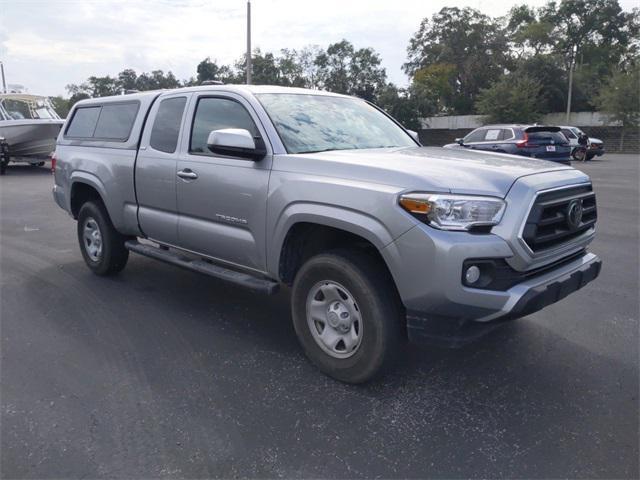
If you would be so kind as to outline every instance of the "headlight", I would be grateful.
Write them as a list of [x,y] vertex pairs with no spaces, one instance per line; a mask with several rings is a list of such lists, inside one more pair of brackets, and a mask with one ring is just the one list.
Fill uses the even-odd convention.
[[407,211],[417,218],[434,227],[445,230],[455,230],[464,231],[476,226],[490,226],[498,224],[502,217],[506,204],[503,200],[493,197],[489,197],[465,195],[435,194],[421,193],[411,193],[400,196],[399,204]]

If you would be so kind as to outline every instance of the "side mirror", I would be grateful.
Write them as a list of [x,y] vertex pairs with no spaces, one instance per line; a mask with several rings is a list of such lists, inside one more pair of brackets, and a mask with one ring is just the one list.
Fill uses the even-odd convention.
[[414,140],[420,144],[420,141],[418,132],[411,130],[407,129],[407,131]]
[[458,143],[460,145],[464,145],[464,139],[462,138],[456,138],[455,141],[455,143]]
[[212,152],[217,154],[247,158],[256,161],[262,159],[267,153],[261,138],[255,139],[248,130],[244,129],[221,129],[210,132],[207,142],[207,146]]

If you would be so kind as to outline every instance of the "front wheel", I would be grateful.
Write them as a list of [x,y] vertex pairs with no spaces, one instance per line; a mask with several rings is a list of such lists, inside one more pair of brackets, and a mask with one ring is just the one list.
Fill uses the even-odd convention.
[[77,233],[81,251],[86,264],[95,274],[103,276],[110,275],[120,272],[126,265],[129,256],[129,252],[124,245],[126,237],[117,232],[113,226],[105,208],[101,203],[87,202],[81,208],[78,216]]
[[292,311],[295,330],[299,340],[308,358],[324,373],[338,380],[350,383],[360,383],[370,380],[389,364],[398,350],[402,329],[402,307],[389,273],[379,261],[362,252],[341,250],[314,256],[306,262],[296,276],[292,293]]

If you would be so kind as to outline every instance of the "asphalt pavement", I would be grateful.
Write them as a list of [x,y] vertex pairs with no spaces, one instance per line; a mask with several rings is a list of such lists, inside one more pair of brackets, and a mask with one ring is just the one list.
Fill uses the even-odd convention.
[[84,265],[77,244],[74,221],[52,202],[52,178],[47,169],[13,165],[0,180],[0,404],[0,478],[136,478],[269,477],[360,478],[364,477],[513,478],[639,478],[639,320],[638,288],[639,155],[608,155],[578,167],[593,177],[599,208],[598,234],[591,248],[604,262],[601,276],[586,288],[536,314],[511,323],[461,350],[409,347],[395,371],[366,386],[347,386],[322,375],[304,358],[292,328],[287,291],[268,298],[133,254],[123,274],[110,279],[95,277]]

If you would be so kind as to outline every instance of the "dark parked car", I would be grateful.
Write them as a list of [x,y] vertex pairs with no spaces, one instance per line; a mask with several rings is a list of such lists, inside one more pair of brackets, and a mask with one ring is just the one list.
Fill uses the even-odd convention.
[[445,145],[444,148],[464,148],[511,154],[554,161],[569,164],[571,159],[572,148],[559,127],[534,125],[493,125],[477,128],[463,138],[456,139],[456,143]]

